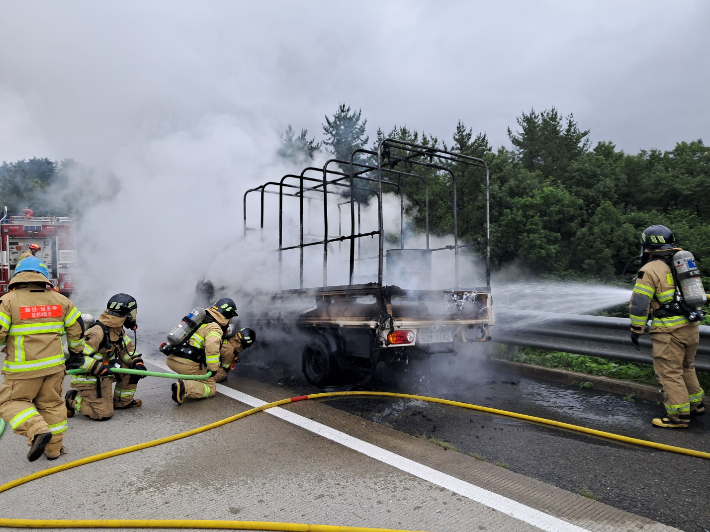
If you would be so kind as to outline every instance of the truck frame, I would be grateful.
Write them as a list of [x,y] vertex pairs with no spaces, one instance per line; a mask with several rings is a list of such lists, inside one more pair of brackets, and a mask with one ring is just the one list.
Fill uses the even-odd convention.
[[[265,216],[275,214],[265,207],[265,194],[278,194],[278,289],[267,298],[254,298],[250,304],[251,321],[261,336],[279,329],[299,333],[304,342],[301,359],[304,376],[313,385],[323,387],[341,382],[351,374],[374,373],[378,362],[432,356],[437,353],[454,351],[457,343],[487,341],[494,321],[490,281],[489,210],[489,170],[484,160],[450,151],[389,138],[380,141],[376,151],[361,149],[352,152],[348,160],[331,159],[321,167],[307,167],[299,174],[289,174],[246,191],[243,199],[244,235],[261,230],[263,240]],[[460,168],[478,168],[485,172],[485,237],[478,242],[461,243],[458,236],[457,177],[451,169],[453,162]],[[437,248],[430,247],[430,210],[429,177],[432,172],[445,174],[450,189],[453,244]],[[424,189],[423,217],[424,222],[423,247],[406,247],[404,181],[417,180]],[[462,249],[472,247],[485,247],[485,286],[460,286],[460,267]],[[432,253],[453,253],[453,277],[450,287],[430,289]],[[385,234],[383,190],[387,186],[399,196],[400,235]],[[322,247],[322,279],[319,286],[306,286],[305,252]],[[299,239],[297,244],[285,245],[285,201],[298,202]],[[377,201],[377,229],[362,232],[361,197],[365,193]],[[298,288],[283,288],[285,254],[295,252],[299,255]],[[330,264],[343,255],[347,256],[348,284],[329,285]],[[321,234],[314,235],[305,229],[312,215],[313,200],[322,202]],[[248,197],[253,194],[260,195],[259,227],[248,226]],[[359,265],[377,260],[375,281],[362,283],[358,276]],[[363,241],[378,239],[376,256],[362,256]],[[334,204],[338,210],[338,235],[331,235]],[[295,265],[287,262],[287,272],[294,277]],[[340,254],[335,253],[335,245],[340,246]],[[345,225],[342,220],[343,210],[346,215]]]

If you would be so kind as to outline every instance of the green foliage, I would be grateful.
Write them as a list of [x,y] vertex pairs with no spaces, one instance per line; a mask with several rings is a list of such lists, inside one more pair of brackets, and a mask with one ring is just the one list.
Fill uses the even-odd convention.
[[280,134],[281,144],[277,152],[278,156],[289,161],[300,167],[309,163],[313,160],[314,153],[319,149],[321,144],[315,142],[315,139],[307,139],[307,129],[302,129],[300,134],[296,136],[295,131],[289,123],[285,132]]
[[[551,352],[529,348],[522,348],[517,353],[507,357],[500,352],[498,356],[517,362],[567,370],[649,384],[657,384],[652,365],[627,362],[619,362],[597,357],[560,352]],[[710,374],[699,372],[697,375],[701,385],[706,390],[710,390]],[[633,396],[626,396],[625,400],[633,400]]]
[[364,148],[369,141],[369,137],[365,135],[367,120],[361,118],[361,110],[356,111],[351,111],[350,107],[342,103],[331,118],[325,117],[326,123],[322,126],[325,137],[323,144],[331,148],[337,159],[345,161],[349,160],[352,151]]

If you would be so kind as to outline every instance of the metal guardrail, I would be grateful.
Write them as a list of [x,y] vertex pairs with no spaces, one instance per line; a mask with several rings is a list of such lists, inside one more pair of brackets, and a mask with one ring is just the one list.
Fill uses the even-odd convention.
[[[497,343],[587,355],[619,360],[651,364],[651,339],[647,333],[640,338],[640,351],[636,351],[630,339],[630,319],[621,318],[525,311],[498,308],[496,312],[496,322],[491,331],[492,341]],[[697,350],[695,364],[697,371],[710,372],[710,326],[700,326],[700,343]]]

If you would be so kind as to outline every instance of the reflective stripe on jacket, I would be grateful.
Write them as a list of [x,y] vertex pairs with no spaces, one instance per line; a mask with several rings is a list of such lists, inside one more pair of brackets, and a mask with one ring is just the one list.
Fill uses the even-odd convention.
[[78,321],[80,313],[69,299],[50,288],[44,288],[38,284],[17,283],[0,301],[0,344],[5,344],[6,353],[2,371],[6,378],[32,378],[53,374],[64,370],[65,357],[61,341],[62,334],[66,333],[69,345],[72,351],[77,352],[83,350],[84,344],[81,327]]

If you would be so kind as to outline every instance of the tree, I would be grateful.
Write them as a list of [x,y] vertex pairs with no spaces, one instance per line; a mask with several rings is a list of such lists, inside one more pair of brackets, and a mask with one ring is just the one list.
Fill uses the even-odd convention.
[[365,135],[367,120],[361,118],[361,109],[356,112],[350,110],[350,106],[341,103],[331,119],[325,116],[326,124],[322,125],[325,136],[326,137],[322,144],[331,148],[337,159],[345,161],[349,161],[352,151],[364,148],[369,141],[369,137]]
[[567,170],[571,163],[587,151],[589,147],[589,142],[587,138],[589,131],[580,131],[571,113],[566,119],[566,124],[563,125],[563,119],[554,107],[539,114],[533,108],[529,114],[524,113],[516,120],[522,131],[514,134],[508,127],[508,135],[514,147],[514,151],[517,161],[525,168],[532,171],[539,170],[546,177],[552,176],[564,181]]
[[9,211],[18,213],[25,207],[31,207],[37,215],[55,214],[48,211],[47,199],[42,194],[56,178],[58,164],[46,158],[33,158],[29,160],[22,160],[12,163],[4,162],[0,167],[0,197]]
[[304,165],[313,160],[314,153],[320,149],[321,143],[316,143],[314,139],[307,139],[307,129],[302,129],[300,134],[296,136],[295,132],[290,123],[285,132],[280,134],[281,144],[277,152],[281,158],[298,165]]

